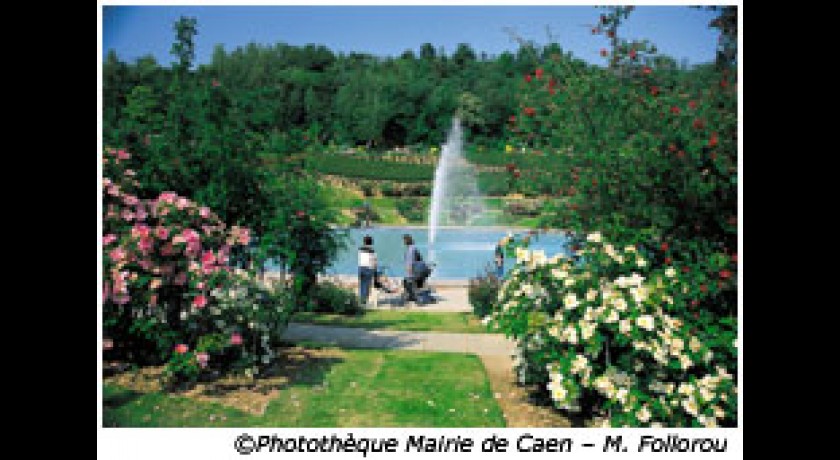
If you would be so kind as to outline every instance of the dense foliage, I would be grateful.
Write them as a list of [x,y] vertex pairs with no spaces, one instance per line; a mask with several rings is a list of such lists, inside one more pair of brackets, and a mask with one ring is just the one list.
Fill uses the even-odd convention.
[[[515,103],[514,90],[517,77],[537,63],[533,55],[505,53],[497,57],[479,55],[464,43],[450,55],[427,44],[421,45],[419,56],[409,50],[398,58],[381,58],[359,53],[337,54],[322,46],[309,45],[300,47],[279,43],[273,46],[251,45],[230,51],[217,47],[209,64],[201,65],[188,76],[196,83],[175,93],[171,87],[183,74],[178,66],[172,69],[160,67],[151,56],[130,64],[123,62],[111,52],[104,63],[104,124],[107,132],[117,129],[137,105],[126,99],[138,86],[143,87],[143,108],[156,109],[146,113],[162,113],[175,102],[182,104],[192,103],[204,87],[210,87],[228,96],[245,133],[259,133],[250,140],[267,146],[273,138],[274,145],[288,152],[301,149],[305,144],[361,144],[380,147],[408,145],[418,143],[441,144],[454,112],[460,113],[474,139],[499,136]],[[166,121],[155,119],[155,128],[162,128]],[[181,42],[190,43],[193,37],[183,34]]]
[[501,281],[498,276],[494,265],[488,264],[484,271],[471,278],[468,285],[468,299],[473,309],[473,313],[480,318],[486,318],[493,310],[494,304],[498,301],[498,297]]
[[[730,50],[720,54],[718,63],[684,72],[647,42],[620,39],[620,26],[633,7],[616,7],[603,14],[591,33],[607,37],[610,46],[600,53],[607,59],[607,67],[588,66],[556,52],[526,75],[519,84],[519,112],[510,118],[510,131],[519,137],[510,148],[540,153],[529,162],[544,162],[545,168],[522,167],[527,160],[506,166],[514,179],[513,188],[556,190],[541,210],[541,225],[572,230],[572,259],[552,258],[520,249],[517,268],[508,275],[490,317],[498,329],[518,339],[517,371],[522,382],[536,384],[559,409],[602,415],[609,426],[731,426],[737,418],[737,110],[736,71]],[[728,34],[732,34],[732,7],[723,9]]]
[[327,280],[323,280],[314,288],[312,296],[312,302],[310,307],[310,311],[325,313],[335,313],[347,315],[353,315],[363,313],[363,308],[355,291],[351,290]]
[[339,217],[337,211],[329,207],[317,180],[306,173],[304,162],[292,153],[299,153],[305,139],[317,137],[317,126],[282,131],[268,128],[263,108],[278,106],[257,98],[258,93],[246,92],[203,70],[193,71],[194,42],[198,27],[194,19],[182,18],[174,24],[175,37],[172,52],[178,59],[171,69],[162,68],[151,59],[140,59],[133,65],[125,65],[110,52],[103,67],[103,136],[107,144],[126,146],[133,153],[127,164],[135,171],[136,195],[141,199],[151,199],[165,192],[172,192],[204,204],[227,224],[245,226],[251,230],[251,245],[231,249],[232,262],[245,266],[271,259],[294,277],[296,303],[303,304],[317,276],[329,263],[341,244],[341,236],[330,230]]

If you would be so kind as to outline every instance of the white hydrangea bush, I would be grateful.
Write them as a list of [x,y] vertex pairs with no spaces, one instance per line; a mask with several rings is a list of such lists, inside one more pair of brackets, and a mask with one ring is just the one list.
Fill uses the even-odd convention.
[[735,318],[723,318],[708,314],[700,315],[688,306],[698,304],[694,278],[682,277],[683,272],[668,265],[654,266],[636,246],[617,247],[605,241],[599,233],[589,234],[576,259],[562,256],[547,258],[543,252],[516,248],[517,264],[501,287],[496,308],[490,316],[489,324],[517,340],[516,372],[521,384],[543,384],[557,409],[575,412],[586,411],[593,417],[602,417],[608,426],[655,427],[706,427],[733,426],[737,419],[737,324]]

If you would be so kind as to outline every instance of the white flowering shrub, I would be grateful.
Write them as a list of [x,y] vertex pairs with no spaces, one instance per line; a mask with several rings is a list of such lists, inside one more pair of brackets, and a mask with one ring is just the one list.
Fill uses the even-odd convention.
[[648,254],[634,245],[618,247],[603,241],[599,233],[589,235],[574,259],[560,256],[548,259],[541,251],[516,250],[517,264],[501,287],[490,324],[517,340],[516,371],[521,383],[542,385],[558,409],[603,417],[610,426],[699,426],[710,427],[735,425],[737,418],[737,317],[718,305],[722,294],[736,289],[728,259],[717,253],[681,267],[661,263],[655,254]]

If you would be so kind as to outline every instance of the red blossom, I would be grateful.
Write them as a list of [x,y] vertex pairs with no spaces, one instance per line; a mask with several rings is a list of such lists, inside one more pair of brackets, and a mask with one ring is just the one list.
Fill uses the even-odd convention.
[[668,147],[668,150],[672,152],[675,152],[677,149],[676,145],[674,143],[670,143]]
[[659,92],[659,88],[656,86],[652,86],[650,90],[650,91],[653,96],[657,96]]
[[663,242],[660,247],[662,251],[668,251],[669,247],[669,244],[667,242]]
[[508,121],[511,123],[515,123],[516,122],[516,118],[515,115],[512,115],[510,116]]
[[208,250],[203,253],[201,259],[201,263],[204,265],[209,265],[214,263],[216,259],[214,254],[213,252]]
[[631,49],[629,53],[630,58],[635,60],[637,56],[637,53],[635,49]]
[[600,54],[602,57],[606,57],[608,54],[607,50],[603,48],[600,50]]
[[507,163],[509,164],[506,164],[506,168],[508,172],[513,172],[516,168],[515,164],[511,163]]
[[189,347],[185,344],[177,344],[175,348],[175,352],[179,354],[183,354],[187,352],[189,349]]
[[614,38],[615,34],[614,31],[611,30],[607,32],[607,36],[610,38]]
[[138,249],[144,254],[150,252],[153,247],[153,242],[152,238],[148,236],[143,236],[145,237],[141,237],[138,243]]
[[205,295],[201,294],[197,296],[196,296],[193,301],[193,306],[200,309],[201,308],[205,307],[207,304],[207,299]]
[[691,101],[689,101],[688,105],[691,109],[695,109],[697,105],[697,103],[693,100]]
[[526,116],[534,116],[536,112],[534,108],[532,107],[525,107],[524,110],[523,110]]
[[524,78],[527,83],[530,83],[532,80],[532,78],[530,74],[526,74]]
[[693,127],[696,129],[703,129],[704,127],[704,122],[700,119],[698,118],[693,121]]
[[515,170],[514,172],[513,170],[513,177],[518,179],[521,175],[521,172],[519,170]]
[[670,264],[672,263],[672,259],[670,257],[666,257],[664,260],[665,264],[671,265]]
[[677,157],[680,159],[684,159],[686,155],[684,151],[683,150],[679,150],[681,151],[677,152]]
[[732,263],[735,264],[737,264],[738,257],[737,253],[733,253],[730,258]]
[[689,274],[690,268],[688,266],[684,266],[683,268],[682,266],[682,272],[687,274],[688,272]]
[[642,71],[644,75],[649,75],[652,73],[652,69],[650,67],[646,66],[644,66]]
[[673,106],[670,108],[670,112],[675,115],[679,115],[681,111],[679,107],[675,106]]
[[708,146],[712,148],[713,148],[718,145],[718,140],[719,142],[718,136],[716,132],[713,132],[708,142]]
[[306,215],[304,211],[300,210],[298,210],[297,212],[296,210],[296,215],[298,218],[302,218]]
[[537,79],[541,79],[543,75],[544,72],[542,68],[537,68],[535,72],[535,75]]
[[548,90],[550,94],[551,95],[555,95],[556,93],[556,89],[552,87],[553,88],[549,88],[549,90]]
[[701,284],[699,287],[700,291],[706,293],[704,292],[708,292],[708,286],[705,284]]
[[725,279],[727,279],[731,277],[733,273],[728,270],[724,269],[725,270],[721,270],[719,274],[720,278]]

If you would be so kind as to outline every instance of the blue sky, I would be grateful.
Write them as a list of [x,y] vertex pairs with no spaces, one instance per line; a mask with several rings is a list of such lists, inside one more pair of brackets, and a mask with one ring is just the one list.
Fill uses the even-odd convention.
[[[548,41],[547,26],[556,42],[576,56],[593,63],[603,63],[598,50],[608,45],[605,37],[592,35],[586,25],[596,23],[601,10],[591,6],[228,6],[104,6],[102,57],[112,48],[122,60],[132,62],[139,57],[151,54],[163,65],[173,61],[169,51],[174,38],[173,24],[181,14],[197,18],[196,61],[200,64],[209,62],[215,44],[222,44],[227,52],[251,42],[268,45],[283,42],[293,45],[323,44],[335,52],[363,52],[381,56],[397,56],[408,48],[417,53],[421,44],[428,42],[450,54],[456,49],[458,43],[468,43],[477,54],[483,52],[493,55],[518,49],[503,28],[513,28],[523,38],[544,44]],[[714,60],[718,32],[707,25],[717,15],[713,12],[680,6],[638,6],[621,29],[623,38],[647,38],[658,46],[660,52],[680,60],[687,59],[690,65]]]

